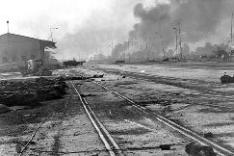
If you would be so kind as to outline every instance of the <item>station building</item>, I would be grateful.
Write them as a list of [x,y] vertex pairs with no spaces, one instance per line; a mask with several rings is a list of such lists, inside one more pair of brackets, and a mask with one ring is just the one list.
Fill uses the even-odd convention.
[[48,60],[49,55],[46,53],[46,49],[49,48],[55,49],[56,47],[55,42],[51,42],[53,41],[39,39],[11,33],[5,33],[7,34],[0,35],[0,70],[6,70],[12,68],[17,68],[22,66],[26,63],[24,62],[31,59],[34,60],[40,60],[44,61]]

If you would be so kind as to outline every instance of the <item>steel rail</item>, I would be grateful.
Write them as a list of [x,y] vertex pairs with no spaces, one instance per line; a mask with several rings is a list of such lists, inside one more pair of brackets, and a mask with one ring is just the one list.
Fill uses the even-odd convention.
[[110,155],[111,156],[123,156],[124,154],[123,155],[122,151],[118,145],[112,137],[108,131],[100,121],[91,108],[88,104],[88,103],[85,98],[82,97],[78,90],[75,86],[73,82],[71,82],[72,86],[74,89],[79,98],[86,113],[91,122],[98,134],[101,140],[105,146]]
[[[198,105],[211,107],[218,108],[222,108],[230,110],[234,110],[234,107],[229,107],[225,105],[210,104],[204,103],[194,103],[196,104],[192,103],[194,104],[189,104],[189,106]],[[141,80],[143,81],[147,81],[150,79],[138,78],[130,76],[127,76],[133,79]]]
[[93,70],[97,69],[95,70],[100,70],[106,72],[108,72],[116,74],[129,74],[139,76],[147,76],[153,78],[161,78],[171,80],[186,81],[191,81],[203,83],[207,83],[218,84],[217,82],[213,81],[208,81],[196,79],[189,78],[187,79],[188,78],[183,78],[168,76],[157,75],[148,73],[137,72],[133,71],[123,71],[118,69],[114,69],[108,68],[107,69],[101,68],[96,68]]
[[[143,79],[145,80],[154,82],[167,85],[173,86],[181,88],[189,89],[193,89],[204,93],[220,93],[219,91],[211,90],[204,86],[198,86],[196,85],[198,83],[205,83],[205,84],[209,83],[215,85],[219,84],[216,82],[210,81],[206,81],[194,79],[189,79],[179,78],[167,76],[154,75],[145,73],[134,72],[126,71],[122,71],[114,69],[110,69],[96,68],[96,70],[100,70],[107,73],[119,74],[123,74],[127,76],[128,77],[135,79]],[[188,83],[180,82],[182,81],[189,81],[193,82],[189,84]],[[194,84],[193,83],[197,83],[196,84]]]
[[178,124],[171,120],[159,114],[157,114],[149,109],[141,106],[139,105],[129,98],[123,95],[122,95],[116,91],[108,88],[98,83],[94,82],[93,82],[106,90],[109,91],[115,95],[129,102],[134,107],[140,111],[150,116],[171,128],[175,130],[181,134],[203,145],[212,146],[215,151],[215,152],[221,156],[233,156],[234,154],[232,151],[212,141],[201,136],[197,133],[183,126]]
[[54,114],[50,115],[52,116],[49,116],[42,121],[40,123],[37,128],[36,128],[27,142],[21,149],[20,154],[19,152],[19,156],[22,156],[26,151],[28,147],[38,132],[42,127],[42,126],[49,118],[54,116]]
[[[199,82],[200,81],[204,83],[205,81],[193,79],[188,79],[178,78],[166,76],[152,75],[153,74],[143,73],[134,72],[124,71],[120,71],[108,69],[101,69],[98,68],[99,70],[103,70],[105,72],[118,73],[120,74],[121,72],[129,74],[131,74],[136,75],[134,76],[127,75],[127,77],[138,80],[147,81],[153,81],[150,79],[155,78],[161,78],[171,80],[181,80],[183,81],[190,80]],[[198,103],[194,104],[189,104],[189,106],[197,105],[208,106],[208,107],[221,108],[230,110],[234,110],[234,107],[229,107],[225,105],[208,104],[206,103]],[[159,84],[163,84],[187,89],[187,87],[182,87],[174,85],[162,83]],[[140,78],[135,76],[146,76],[148,76],[144,78],[140,77]],[[216,91],[209,90],[211,91],[208,92],[212,92],[216,93]],[[215,82],[208,82],[211,83],[217,83]],[[193,90],[198,90],[196,89],[195,89]],[[219,94],[218,96],[220,96]]]

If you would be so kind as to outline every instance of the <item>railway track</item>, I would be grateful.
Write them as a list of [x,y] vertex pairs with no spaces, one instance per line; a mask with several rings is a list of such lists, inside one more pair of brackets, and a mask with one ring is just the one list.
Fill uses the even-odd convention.
[[[98,134],[106,149],[105,151],[108,152],[110,156],[124,156],[123,152],[122,151],[118,145],[111,136],[107,130],[104,126],[99,120],[95,114],[89,106],[88,103],[85,98],[82,97],[78,90],[72,82],[71,81],[71,86],[72,86],[75,92],[78,96],[83,108],[84,108],[85,112],[87,115]],[[50,118],[54,116],[53,112],[51,115],[47,117],[42,121],[40,123],[30,136],[28,138],[24,146],[22,146],[18,155],[19,156],[29,155],[28,147],[29,147],[31,142],[33,141],[35,137],[39,132],[45,122]],[[43,151],[46,152],[53,153],[53,151]],[[64,152],[58,152],[62,154]]]
[[79,92],[79,91],[75,86],[73,82],[71,82],[71,84],[73,88],[78,96],[87,115],[91,122],[97,132],[99,136],[110,156],[122,156],[124,155],[117,143],[115,141],[110,134],[103,124],[101,123],[93,111],[90,107],[88,103],[85,98],[83,98]]
[[104,89],[125,100],[129,103],[135,108],[139,111],[156,120],[169,127],[178,132],[184,136],[190,139],[203,145],[210,146],[214,149],[217,154],[221,156],[233,156],[234,154],[234,152],[214,142],[210,140],[205,138],[197,133],[183,126],[178,124],[162,115],[158,114],[157,114],[149,109],[141,106],[129,98],[123,95],[122,95],[116,91],[108,88],[98,83],[94,82],[93,82]]
[[[163,82],[159,81],[158,83],[168,85],[175,86],[181,88],[189,89],[193,89],[203,93],[204,91],[204,94],[202,95],[213,96],[215,95],[217,97],[223,98],[223,96],[221,92],[212,90],[207,88],[208,87],[192,86],[186,86],[188,85],[183,86],[183,84],[181,87],[181,83],[177,84],[178,81],[194,81],[197,83],[210,83],[214,85],[219,85],[218,83],[214,82],[208,82],[201,80],[191,79],[187,79],[171,77],[154,75],[149,74],[145,73],[131,72],[126,71],[122,72],[124,73],[130,78],[137,80],[148,81],[153,81],[151,82],[158,81],[155,79],[159,78],[160,79],[164,79]],[[204,103],[188,104],[190,105],[185,107],[187,107],[196,105],[200,105],[205,106],[217,108],[226,109],[230,111],[234,110],[234,107],[229,106],[225,105],[219,105],[206,103],[202,102]],[[98,70],[101,70],[108,73],[119,74],[121,74],[121,71],[106,69],[99,69],[98,67]],[[165,80],[176,81],[172,83],[171,82],[167,83],[168,82],[164,82],[164,80],[167,81]],[[230,100],[228,101],[233,100],[233,98],[227,97],[227,100],[224,101]]]
[[23,146],[22,147],[19,153],[19,156],[23,156],[27,151],[28,147],[35,137],[36,135],[42,127],[45,122],[50,118],[54,116],[54,114],[51,115],[47,117],[41,122],[40,123],[37,127],[33,132],[31,136],[29,138],[25,145]]
[[148,73],[144,73],[129,71],[122,71],[115,69],[109,69],[97,68],[97,70],[101,70],[107,72],[117,73],[120,74],[120,73],[124,74],[124,73],[132,75],[147,76],[149,76],[155,78],[161,78],[171,80],[186,81],[190,81],[202,83],[209,83],[218,85],[217,84],[219,83],[211,81],[207,81],[195,79],[190,78],[190,79],[181,78],[168,76],[153,75]]
[[114,70],[110,69],[97,68],[93,70],[99,70],[108,73],[116,74],[120,75],[123,74],[130,78],[141,80],[150,81],[167,85],[169,85],[181,88],[187,89],[191,89],[196,90],[200,92],[202,92],[206,94],[208,93],[211,94],[222,94],[222,92],[217,91],[210,89],[207,86],[207,85],[212,87],[216,86],[220,86],[220,84],[216,82],[199,80],[195,79],[186,79],[173,77],[167,76],[154,75],[145,73],[134,72],[126,71],[121,71],[113,69]]
[[[187,107],[197,105],[206,106],[210,107],[217,108],[225,109],[230,111],[234,110],[234,107],[229,106],[225,105],[210,104],[205,102],[201,103],[191,103],[193,104],[189,103],[187,104],[190,105],[185,107]],[[128,76],[131,78],[145,81],[150,81],[147,79],[139,78]],[[223,95],[217,94],[214,96],[221,98],[223,98]],[[225,98],[229,100],[229,101],[232,100],[234,99],[232,98]],[[204,94],[202,95],[206,96],[208,95]],[[217,93],[216,91],[215,93]],[[224,100],[223,102],[225,102]]]
[[[234,153],[228,149],[219,145],[214,142],[211,141],[184,127],[172,121],[161,115],[155,113],[146,108],[139,105],[138,104],[127,97],[98,83],[94,82],[96,84],[108,91],[110,91],[114,94],[123,99],[127,101],[134,107],[141,112],[151,116],[154,120],[155,119],[171,128],[177,131],[183,135],[195,141],[200,143],[200,144],[212,146],[217,153],[222,156],[229,156],[234,155]],[[101,140],[105,146],[107,152],[112,156],[120,156],[124,155],[123,152],[124,150],[119,147],[117,143],[116,143],[102,123],[99,120],[95,114],[90,107],[86,99],[81,96],[78,89],[76,87],[72,81],[71,83],[72,86],[79,98],[85,111],[91,122],[98,134]],[[26,152],[28,147],[33,140],[36,135],[43,124],[45,122],[42,122],[36,129],[31,136],[19,154],[19,156],[23,156]],[[222,107],[224,106],[220,106],[218,107]]]
[[33,133],[25,145],[24,145],[19,154],[19,156],[23,156],[23,155],[26,151],[28,147],[33,140],[36,135],[41,127],[43,123],[39,125]]

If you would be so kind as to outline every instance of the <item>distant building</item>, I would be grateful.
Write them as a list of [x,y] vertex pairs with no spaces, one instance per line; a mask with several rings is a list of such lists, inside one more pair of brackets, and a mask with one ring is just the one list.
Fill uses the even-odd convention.
[[48,55],[45,55],[45,49],[48,48],[56,48],[55,44],[56,43],[51,41],[38,39],[30,37],[15,34],[9,33],[7,33],[0,36],[0,70],[3,70],[7,68],[15,68],[19,67],[24,66],[25,62],[26,61],[31,59],[44,61],[48,60]]

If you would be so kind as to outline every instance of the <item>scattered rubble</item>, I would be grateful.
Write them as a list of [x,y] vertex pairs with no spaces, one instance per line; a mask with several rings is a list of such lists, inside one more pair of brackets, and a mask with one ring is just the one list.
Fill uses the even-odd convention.
[[171,150],[171,146],[173,145],[170,144],[163,144],[158,147],[162,150]]
[[213,138],[214,136],[215,135],[211,132],[206,132],[208,133],[204,133],[203,136],[206,138]]
[[97,95],[93,94],[87,93],[89,94],[81,94],[81,97],[86,97],[95,96]]
[[65,76],[51,77],[53,76],[48,77],[30,78],[26,79],[14,80],[15,79],[8,80],[4,80],[0,81],[0,113],[4,113],[9,111],[11,110],[7,107],[18,106],[37,106],[40,102],[48,100],[58,99],[63,97],[64,94],[66,94],[66,89],[67,87],[65,81],[76,80],[88,80],[96,78],[103,78],[104,74],[94,74],[96,75],[86,76]]
[[63,76],[61,77],[62,79],[67,81],[70,80],[84,80],[93,79],[94,80],[96,78],[103,78],[104,76],[104,74],[94,74],[96,75],[88,76],[82,76],[84,75],[76,76],[69,76],[71,75],[67,76]]
[[226,75],[221,76],[220,79],[221,83],[225,84],[226,83],[234,83],[234,77],[232,77],[228,75],[224,74]]
[[10,109],[6,106],[2,104],[0,104],[0,114],[3,113],[5,113],[11,111],[11,109]]
[[193,156],[215,156],[217,155],[214,151],[212,147],[208,146],[205,146],[194,142],[190,142],[192,143],[187,144],[185,148],[185,151],[188,155]]
[[104,76],[104,74],[96,74],[92,76],[90,77],[92,78],[103,78]]
[[[66,93],[66,83],[60,78],[49,78],[39,77],[41,78],[14,80],[6,80],[0,81],[0,103],[9,107],[14,106],[34,106],[38,105],[38,103],[46,100],[50,100],[60,98]],[[3,108],[6,110],[6,107]]]
[[40,70],[32,75],[36,76],[51,76],[52,75],[52,71],[46,68],[42,68],[40,69],[38,69]]

